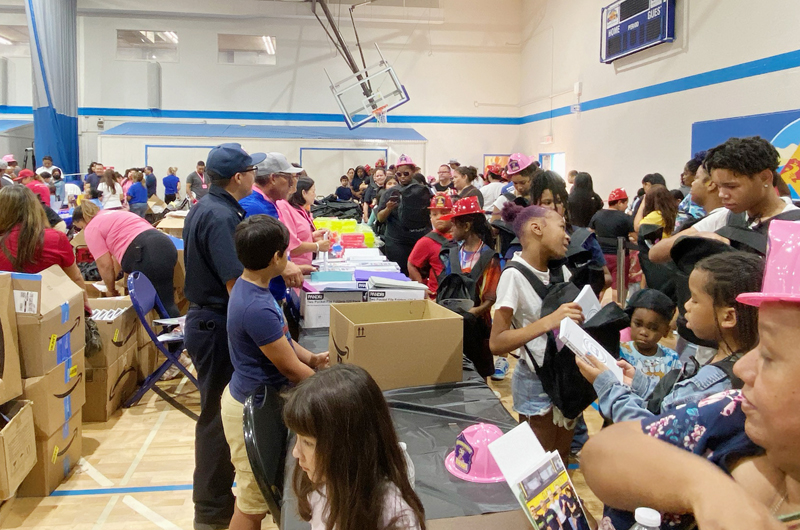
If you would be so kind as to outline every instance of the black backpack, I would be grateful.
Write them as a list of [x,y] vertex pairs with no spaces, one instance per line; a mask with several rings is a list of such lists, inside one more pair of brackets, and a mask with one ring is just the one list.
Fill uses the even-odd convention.
[[[543,364],[539,366],[526,344],[524,348],[532,363],[545,391],[555,405],[566,418],[573,419],[582,413],[597,397],[594,387],[582,375],[577,366],[574,353],[567,347],[558,349],[553,331],[548,331],[546,347]],[[563,304],[574,300],[581,291],[571,282],[560,282],[551,275],[551,282],[549,286],[545,286],[530,269],[517,262],[509,261],[505,269],[512,268],[522,273],[542,300],[541,318],[547,316]]]
[[[674,387],[678,382],[689,379],[695,376],[699,370],[700,365],[693,355],[686,362],[683,368],[673,369],[663,376],[651,394],[646,404],[647,410],[654,414],[661,415],[661,408],[664,398],[671,393]],[[732,389],[741,389],[744,385],[743,381],[736,376],[733,371],[734,364],[743,356],[743,353],[735,353],[720,361],[710,364],[723,371],[731,382]]]
[[752,227],[749,226],[746,212],[738,214],[729,211],[727,217],[725,226],[716,231],[717,234],[731,240],[731,246],[738,250],[742,250],[757,253],[765,257],[767,252],[768,232],[769,224],[774,220],[800,221],[800,210],[791,210],[787,212],[783,212]]
[[438,243],[443,246],[450,241],[439,233],[435,231],[432,231],[424,236]]
[[576,228],[570,237],[570,242],[565,259],[551,262],[550,267],[551,273],[558,282],[563,282],[562,265],[566,265],[571,274],[570,282],[580,288],[589,285],[598,297],[605,287],[605,279],[603,267],[592,260],[592,252],[583,248],[585,242],[596,235],[586,228]]
[[443,262],[449,262],[450,268],[450,274],[443,271],[439,278],[436,302],[440,304],[445,300],[456,299],[468,299],[473,301],[477,307],[480,303],[477,294],[476,284],[495,255],[494,252],[482,252],[477,262],[470,273],[463,273],[460,264],[458,244],[451,241],[443,245],[439,256]]

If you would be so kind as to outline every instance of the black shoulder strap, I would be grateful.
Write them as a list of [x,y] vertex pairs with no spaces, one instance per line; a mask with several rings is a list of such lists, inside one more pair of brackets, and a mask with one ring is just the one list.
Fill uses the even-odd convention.
[[459,252],[458,245],[454,244],[448,248],[448,253],[450,265],[450,273],[463,273],[460,265]]
[[513,193],[509,191],[502,194],[507,200],[512,202],[516,199],[516,195]]
[[531,285],[542,300],[543,300],[548,293],[548,287],[528,268],[521,264],[511,260],[506,263],[505,270],[510,268],[519,271]]
[[746,216],[746,211],[739,214],[729,211],[727,217],[726,222],[726,226],[736,228],[748,228]]
[[447,238],[435,231],[432,231],[424,236],[429,238],[430,239],[435,241],[441,245],[443,245],[448,242]]
[[741,353],[735,353],[717,362],[710,364],[716,367],[723,371],[731,382],[732,388],[737,389],[743,388],[744,382],[734,374],[733,369],[735,363],[745,354],[740,352]]
[[475,265],[472,269],[469,274],[471,278],[477,281],[481,276],[495,255],[495,252],[489,248],[489,250],[482,251]]
[[582,249],[583,244],[587,241],[586,240],[594,233],[586,228],[578,227],[573,232],[570,236],[570,249]]

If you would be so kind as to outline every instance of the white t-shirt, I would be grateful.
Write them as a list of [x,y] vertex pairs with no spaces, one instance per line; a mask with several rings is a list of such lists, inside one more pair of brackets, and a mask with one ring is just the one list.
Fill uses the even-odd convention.
[[492,206],[501,212],[504,206],[509,200],[502,192],[494,202]]
[[[729,209],[722,207],[717,209],[692,226],[699,232],[715,232],[727,225],[727,220]],[[782,213],[798,209],[797,207],[788,200],[782,198],[787,204]]]
[[494,181],[487,184],[480,188],[480,191],[483,196],[484,200],[484,205],[493,205],[498,198],[502,193],[502,189],[506,183]]
[[[49,168],[42,166],[36,169],[36,173],[37,175],[41,175],[42,173],[47,172],[51,174],[52,176],[52,172],[56,169],[61,169],[54,165]],[[63,172],[62,170],[62,174],[63,176]]]
[[[515,329],[520,329],[540,319],[542,306],[542,300],[522,273],[512,268],[507,268],[501,275],[497,288],[497,299],[494,305],[495,309],[504,308],[509,308],[513,310],[512,322]],[[548,338],[544,334],[527,343],[528,348],[540,367],[544,360],[544,356]],[[520,263],[532,271],[545,286],[549,285],[550,273],[537,270],[521,257],[521,252],[515,252],[512,261]],[[521,358],[525,359],[531,371],[536,372],[523,347],[517,351]],[[563,272],[565,280],[569,280],[571,274],[565,266]]]
[[82,189],[77,185],[73,183],[65,183],[64,190],[67,197],[71,195],[76,195],[74,196],[80,195],[83,193]]
[[[393,482],[388,487],[384,500],[382,526],[385,528],[394,518],[400,516],[396,528],[406,530],[419,530],[420,527],[413,512],[410,507],[401,496],[400,491]],[[315,491],[310,494],[309,499],[312,509],[312,516],[310,522],[311,526],[311,530],[325,530],[328,516],[328,511],[327,500],[324,485],[320,492]]]
[[101,182],[96,189],[102,193],[101,201],[104,209],[122,208],[122,204],[120,200],[120,196],[123,192],[123,188],[120,184],[116,183],[113,191],[103,182]]

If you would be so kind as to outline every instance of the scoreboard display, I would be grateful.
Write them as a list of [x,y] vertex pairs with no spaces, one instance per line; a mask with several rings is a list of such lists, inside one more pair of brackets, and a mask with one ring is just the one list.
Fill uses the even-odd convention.
[[602,9],[602,25],[601,62],[610,63],[617,59],[665,42],[672,42],[675,37],[675,0],[619,0]]

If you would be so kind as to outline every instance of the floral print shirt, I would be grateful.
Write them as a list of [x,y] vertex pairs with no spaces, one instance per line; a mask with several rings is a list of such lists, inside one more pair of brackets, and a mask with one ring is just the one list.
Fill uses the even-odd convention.
[[[763,454],[763,450],[748,438],[744,430],[745,416],[741,409],[742,395],[740,390],[728,390],[708,397],[695,404],[687,404],[657,417],[646,419],[641,422],[644,433],[706,458],[727,473],[742,458]],[[600,528],[604,530],[626,530],[632,527],[635,521],[632,513],[606,507]],[[693,517],[689,515],[662,514],[662,530],[687,530],[695,527]]]

